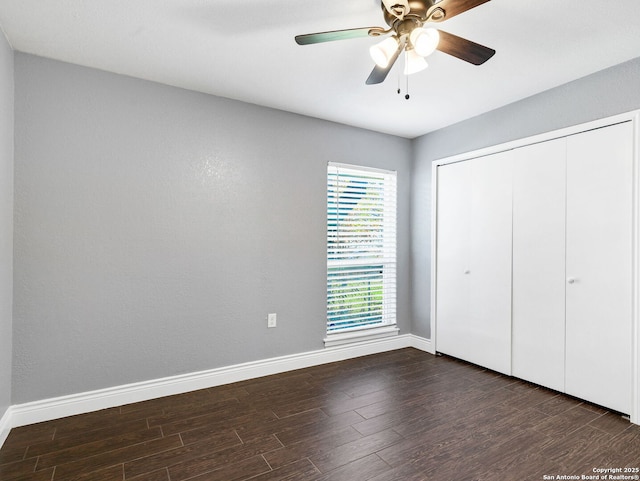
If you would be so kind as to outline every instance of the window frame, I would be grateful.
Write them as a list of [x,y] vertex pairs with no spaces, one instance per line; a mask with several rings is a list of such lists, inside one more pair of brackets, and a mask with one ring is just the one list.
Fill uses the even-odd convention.
[[[355,342],[371,340],[398,335],[397,320],[397,196],[397,171],[388,170],[359,165],[329,162],[326,170],[327,206],[326,210],[327,246],[326,256],[327,268],[327,306],[325,348]],[[335,269],[344,267],[356,269],[360,267],[369,268],[381,265],[381,273],[379,279],[382,289],[381,321],[330,330],[330,299],[335,290],[331,285],[332,268],[335,279]],[[346,205],[340,202],[340,195],[336,193],[340,180],[351,176],[357,180],[360,176],[364,182],[370,176],[382,187],[383,202],[377,201],[377,206],[382,206],[382,235],[375,238],[379,242],[371,241],[373,235],[356,238],[354,243],[345,245],[347,249],[337,249],[340,227],[339,207]],[[370,228],[369,235],[373,231],[372,227],[375,223],[367,216],[365,226]],[[355,247],[357,253],[354,258],[349,258],[349,247]],[[363,259],[358,256],[363,253],[372,253],[373,257]],[[370,243],[379,246],[367,248]],[[367,201],[371,194],[367,193]],[[370,242],[363,241],[366,237]]]

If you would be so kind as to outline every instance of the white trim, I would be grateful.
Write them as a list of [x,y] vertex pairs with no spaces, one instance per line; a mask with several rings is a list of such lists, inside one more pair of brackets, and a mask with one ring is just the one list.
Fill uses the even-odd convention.
[[363,166],[356,164],[352,164],[332,162],[327,163],[328,166],[351,171],[362,171],[381,174],[386,175],[393,174],[393,175],[397,174],[397,170],[390,170],[367,166]]
[[399,329],[394,325],[390,326],[386,326],[356,330],[347,332],[339,332],[330,334],[323,340],[326,348],[349,344],[356,342],[368,341],[378,339],[393,337],[398,335]]
[[10,405],[7,409],[3,415],[0,419],[0,448],[2,447],[7,438],[11,428],[12,428],[11,422],[12,418],[12,408]]
[[431,340],[429,339],[414,335],[408,335],[411,339],[411,343],[409,347],[412,347],[419,350],[435,355],[436,353],[435,347]]
[[437,351],[436,321],[437,301],[437,230],[438,219],[437,217],[438,203],[438,197],[437,193],[438,185],[438,163],[432,162],[431,191],[431,255],[430,259],[431,263],[430,308],[430,335],[434,355]]
[[[136,383],[48,399],[11,406],[0,421],[1,434],[11,428],[122,405],[231,383],[323,364],[410,347],[434,354],[429,340],[409,334],[389,338],[373,340],[269,359],[187,374]],[[0,436],[0,442],[5,440]]]
[[534,144],[568,136],[624,122],[632,121],[634,128],[633,189],[634,193],[633,208],[633,289],[632,332],[632,403],[630,417],[630,421],[635,424],[640,424],[640,164],[640,109],[609,117],[496,145],[432,161],[432,189],[431,276],[431,339],[430,343],[434,354],[437,350],[437,320],[436,315],[437,273],[437,211],[438,167],[444,165],[502,152]]
[[437,166],[454,163],[494,154],[534,144],[568,136],[628,121],[635,121],[640,111],[636,110],[629,112],[565,128],[515,140],[460,154],[435,160],[434,162]]
[[640,297],[640,193],[640,167],[639,162],[640,148],[639,144],[640,140],[640,111],[635,111],[633,118],[634,123],[633,184],[633,260],[632,264],[633,268],[632,279],[632,357],[633,361],[632,370],[632,407],[630,415],[630,421],[635,424],[640,424]]

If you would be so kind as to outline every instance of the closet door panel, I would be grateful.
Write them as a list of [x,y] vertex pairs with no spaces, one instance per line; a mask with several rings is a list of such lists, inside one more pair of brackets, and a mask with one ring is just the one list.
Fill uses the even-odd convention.
[[472,341],[467,336],[466,323],[469,318],[469,278],[467,272],[469,268],[469,233],[470,211],[470,170],[468,161],[438,167],[437,218],[437,261],[436,265],[437,285],[436,292],[437,350],[463,359]]
[[498,154],[438,168],[436,323],[437,327],[436,350],[508,374],[510,373],[511,307],[511,175],[510,154]]
[[566,392],[624,413],[631,413],[632,319],[632,204],[633,144],[632,124],[629,122],[576,135],[567,139],[567,243]]
[[562,138],[517,149],[514,153],[513,213],[512,375],[560,391],[564,391],[565,315],[565,227],[566,139]]
[[474,159],[471,163],[470,257],[469,268],[469,307],[471,315],[467,328],[474,343],[472,351],[477,363],[488,368],[507,374],[511,374],[511,263],[512,241],[512,151]]

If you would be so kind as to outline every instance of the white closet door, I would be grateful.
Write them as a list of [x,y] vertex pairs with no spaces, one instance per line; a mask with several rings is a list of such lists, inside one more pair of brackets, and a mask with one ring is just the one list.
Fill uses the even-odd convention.
[[631,412],[632,316],[632,182],[633,137],[632,124],[629,122],[572,136],[567,139],[567,237],[566,358],[566,392],[624,413]]
[[471,239],[469,275],[470,285],[470,321],[468,328],[474,343],[472,351],[478,364],[506,374],[511,374],[511,284],[512,240],[512,151],[475,159],[471,163],[472,192],[471,200],[470,239]]
[[437,286],[436,290],[437,350],[464,359],[470,341],[467,337],[466,323],[469,318],[469,244],[471,195],[470,166],[468,161],[438,167],[437,218],[437,253],[436,266]]
[[562,138],[517,149],[514,153],[513,214],[512,375],[560,391],[564,391],[565,321],[565,225],[566,139]]
[[438,172],[438,219],[436,320],[437,324],[437,350],[506,374],[511,374],[511,192],[512,174],[511,153],[507,152],[471,160],[463,163],[439,167]]

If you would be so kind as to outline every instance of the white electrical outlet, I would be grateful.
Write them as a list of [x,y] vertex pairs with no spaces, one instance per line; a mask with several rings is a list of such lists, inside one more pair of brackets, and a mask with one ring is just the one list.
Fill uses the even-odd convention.
[[267,319],[267,327],[270,328],[275,328],[277,325],[277,317],[276,313],[269,313]]

